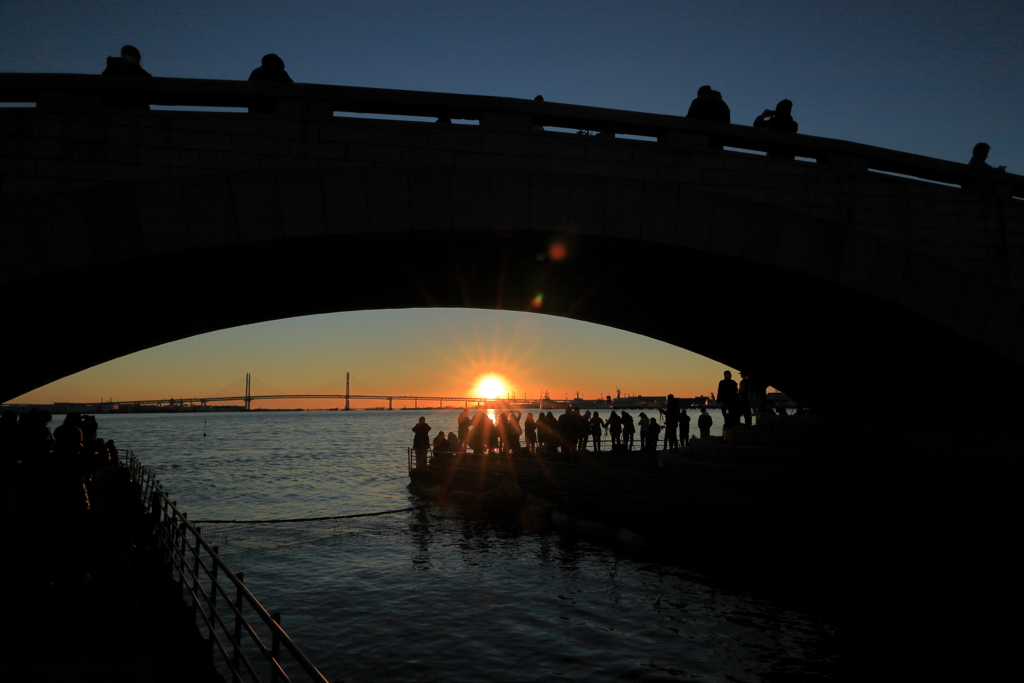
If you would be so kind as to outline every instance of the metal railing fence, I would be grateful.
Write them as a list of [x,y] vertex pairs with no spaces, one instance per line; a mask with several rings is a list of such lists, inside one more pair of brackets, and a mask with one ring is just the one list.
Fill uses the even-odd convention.
[[[235,574],[219,557],[219,548],[206,543],[199,527],[193,526],[163,490],[159,482],[131,451],[125,451],[125,463],[141,488],[150,513],[156,517],[154,526],[158,544],[171,569],[172,576],[199,622],[211,649],[216,648],[234,683],[241,681],[279,681],[306,680],[318,683],[329,683],[281,627],[280,612],[269,613],[244,584],[244,573]],[[298,679],[293,679],[286,671],[281,659],[283,648],[300,670]],[[260,669],[268,672],[268,678],[260,678]]]

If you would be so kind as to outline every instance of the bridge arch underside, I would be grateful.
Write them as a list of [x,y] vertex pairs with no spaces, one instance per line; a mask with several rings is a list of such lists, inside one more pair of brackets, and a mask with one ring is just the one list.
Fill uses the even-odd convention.
[[[530,302],[543,293],[541,313],[571,317],[656,338],[762,376],[770,384],[825,412],[863,411],[882,400],[905,415],[917,408],[934,412],[970,396],[993,396],[1024,379],[1021,365],[1011,355],[936,319],[971,320],[967,306],[944,310],[963,293],[950,291],[949,267],[852,228],[737,199],[727,202],[689,189],[637,183],[636,192],[617,195],[606,179],[560,174],[543,175],[547,195],[538,197],[536,176],[528,179],[518,200],[499,189],[523,186],[523,173],[356,168],[233,174],[105,187],[4,202],[21,241],[18,261],[6,261],[9,320],[18,322],[4,336],[6,366],[0,391],[4,401],[74,372],[155,345],[218,329],[295,316],[342,311],[423,307],[455,307],[535,311]],[[286,209],[277,190],[284,177],[290,186],[304,188],[301,215]],[[553,242],[566,245],[566,257],[558,262],[546,255]],[[983,283],[972,283],[972,296],[1000,298]],[[586,344],[587,339],[564,339],[565,345]],[[853,259],[869,265],[855,272]],[[183,192],[182,183],[204,190]]]

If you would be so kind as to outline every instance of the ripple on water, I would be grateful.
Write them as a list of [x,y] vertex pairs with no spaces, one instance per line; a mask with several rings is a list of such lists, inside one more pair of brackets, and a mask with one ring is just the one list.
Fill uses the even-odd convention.
[[[808,675],[828,667],[834,658],[832,627],[763,599],[710,587],[699,575],[678,568],[634,561],[603,548],[550,535],[525,535],[468,517],[455,509],[433,509],[347,521],[312,540],[288,545],[287,531],[268,549],[250,550],[243,533],[223,544],[222,554],[269,610],[283,612],[285,629],[329,678],[344,677],[346,681],[643,680],[757,681],[775,671]],[[102,434],[136,451],[192,519],[264,519],[353,514],[408,506],[406,450],[417,413],[374,411],[346,413],[253,413],[102,416]],[[443,411],[428,417],[434,427],[454,431],[456,411]],[[201,438],[204,418],[210,438]]]

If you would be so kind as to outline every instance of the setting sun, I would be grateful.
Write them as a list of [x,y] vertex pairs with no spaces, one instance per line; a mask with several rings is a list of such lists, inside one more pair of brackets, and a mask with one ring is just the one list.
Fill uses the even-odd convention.
[[483,398],[499,398],[505,396],[509,391],[508,386],[504,378],[495,374],[488,374],[480,377],[477,382],[472,391],[473,396]]

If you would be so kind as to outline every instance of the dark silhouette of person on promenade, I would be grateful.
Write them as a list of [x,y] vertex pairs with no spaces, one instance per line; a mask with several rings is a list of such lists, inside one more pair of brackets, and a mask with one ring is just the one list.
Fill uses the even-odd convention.
[[611,438],[611,451],[622,450],[622,440],[621,436],[623,431],[622,419],[614,409],[606,422]]
[[416,455],[417,468],[426,467],[427,463],[427,452],[430,447],[429,432],[431,428],[426,422],[424,417],[420,417],[418,423],[411,429],[414,433],[414,441],[413,445]]
[[[141,67],[141,52],[132,45],[126,45],[121,48],[120,57],[107,56],[107,65],[101,75],[108,76],[136,78],[151,78],[150,74]],[[104,103],[107,108],[146,111],[150,110],[149,102],[135,94],[128,92],[105,93]]]
[[490,429],[493,425],[483,410],[478,410],[474,415],[470,422],[471,426],[467,441],[468,445],[473,451],[474,455],[480,455],[486,453],[490,439]]
[[566,407],[565,412],[558,417],[557,426],[557,432],[563,455],[570,456],[575,449],[576,441],[575,436],[576,432],[575,419],[573,413],[572,408]]
[[751,426],[752,415],[752,411],[750,399],[750,394],[752,389],[750,380],[747,373],[740,371],[741,380],[738,387],[738,396],[737,401],[740,415],[747,426]]
[[717,397],[721,405],[724,427],[730,427],[739,423],[739,412],[737,403],[738,399],[738,389],[737,384],[732,378],[731,371],[725,371],[723,380],[719,381]]
[[523,425],[524,429],[524,436],[527,452],[531,453],[535,453],[536,451],[535,445],[537,441],[537,423],[534,418],[532,412],[528,412],[525,421]]
[[518,454],[521,448],[520,438],[524,432],[521,423],[520,425],[521,412],[510,410],[508,413],[508,431],[507,436],[509,448],[513,454]]
[[731,111],[724,101],[720,92],[713,90],[708,84],[698,88],[698,96],[692,101],[687,113],[686,117],[691,119],[727,123],[731,123]]
[[439,430],[437,436],[433,439],[432,444],[433,457],[432,466],[442,465],[448,453],[448,442],[444,430]]
[[986,161],[991,149],[990,145],[983,142],[979,142],[974,146],[972,157],[968,163],[968,167],[983,168],[1001,171],[1006,171],[1006,165],[995,167],[990,166]]
[[625,449],[630,451],[633,450],[634,444],[634,438],[636,429],[632,415],[624,410],[621,417],[623,428],[623,445]]
[[599,413],[595,411],[589,422],[589,427],[594,447],[595,452],[601,452],[601,444],[602,428],[606,422],[603,419],[599,417]]
[[662,427],[657,422],[655,418],[651,418],[648,425],[647,449],[650,451],[657,451],[657,447]]
[[650,419],[644,412],[640,412],[638,418],[638,422],[641,442],[640,447],[640,451],[646,451],[648,447],[649,431]]
[[[263,56],[261,66],[252,71],[248,80],[257,82],[292,83],[293,81],[286,71],[284,62],[278,55],[271,53]],[[277,109],[277,100],[273,98],[255,98],[249,105],[249,113],[275,113]]]
[[798,125],[793,118],[791,114],[793,104],[789,99],[784,99],[778,103],[775,110],[766,109],[763,113],[754,120],[753,126],[759,128],[766,128],[776,131],[797,133]]
[[465,450],[472,423],[468,408],[467,406],[459,415],[457,419],[457,425],[458,437],[461,451]]
[[435,454],[435,455],[440,452],[446,452],[448,449],[448,442],[444,431],[440,430],[438,434],[434,439],[432,443],[432,448]]
[[683,448],[688,446],[690,435],[690,427],[691,419],[685,408],[681,410],[679,424],[680,441]]
[[680,404],[673,394],[668,394],[665,409],[658,408],[659,411],[665,418],[666,441],[665,448],[674,451],[678,451],[678,440],[677,435],[680,413]]
[[713,419],[710,414],[707,413],[706,407],[700,407],[700,415],[698,418],[698,427],[701,439],[706,439],[710,437],[710,430],[713,424]]

